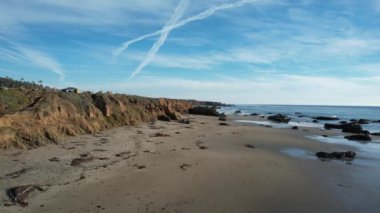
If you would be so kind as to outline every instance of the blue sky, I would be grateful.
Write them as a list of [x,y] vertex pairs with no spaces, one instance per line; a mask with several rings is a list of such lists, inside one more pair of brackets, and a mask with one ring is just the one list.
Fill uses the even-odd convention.
[[[56,87],[75,86],[83,90],[118,92],[156,97],[187,98],[218,101],[230,103],[358,105],[380,105],[380,0],[207,0],[163,0],[159,1],[135,0],[54,0],[1,0],[0,5],[0,75],[33,81],[42,80],[45,84]],[[156,31],[156,35],[133,42],[125,49],[122,44]]]

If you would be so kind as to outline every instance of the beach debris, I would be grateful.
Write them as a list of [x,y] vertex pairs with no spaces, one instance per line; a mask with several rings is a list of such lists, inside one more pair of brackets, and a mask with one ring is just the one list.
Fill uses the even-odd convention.
[[91,161],[95,160],[95,157],[83,157],[79,158],[76,158],[71,161],[71,166],[79,166],[83,163],[91,162]]
[[204,146],[200,146],[199,149],[204,150],[208,149],[210,147]]
[[108,150],[102,149],[95,149],[91,151],[98,152],[104,152]]
[[323,121],[328,121],[339,120],[339,118],[335,116],[327,117],[329,116],[316,116],[318,117],[313,117],[313,119]]
[[348,140],[361,141],[370,141],[372,140],[370,136],[365,134],[362,134],[358,135],[354,135],[346,136],[344,137]]
[[27,172],[27,169],[23,168],[24,169],[21,169],[11,173],[5,174],[5,176],[1,178],[0,179],[13,179],[18,177]]
[[54,162],[60,162],[60,159],[57,157],[52,157],[54,158],[50,158],[49,161]]
[[120,157],[125,160],[127,160],[132,157],[136,156],[136,154],[133,154],[129,151],[124,151],[126,152],[122,152],[115,155],[116,157]]
[[190,120],[188,119],[181,119],[177,122],[184,124],[190,124]]
[[245,147],[249,148],[254,149],[257,147],[255,146],[250,144],[246,144]]
[[229,126],[229,124],[223,122],[218,124],[221,126]]
[[162,133],[156,133],[151,136],[152,137],[169,137],[170,135]]
[[286,116],[287,115],[278,114],[276,115],[268,116],[268,120],[269,120],[281,123],[290,123],[288,122],[292,119]]
[[293,126],[292,129],[294,130],[298,130],[300,128],[297,126]]
[[208,147],[204,145],[205,144],[201,141],[197,141],[196,144],[196,145],[199,149],[204,150],[208,149]]
[[185,164],[181,164],[180,167],[181,170],[185,171],[191,167],[193,165],[189,164],[183,163]]
[[46,189],[43,189],[41,186],[37,185],[26,185],[22,186],[19,186],[10,188],[6,190],[7,195],[11,200],[14,204],[18,204],[23,207],[24,207],[28,206],[28,202],[26,201],[25,201],[30,193],[36,190],[41,191],[46,191]]
[[147,166],[143,165],[134,164],[133,166],[138,169],[141,170],[141,169],[145,169],[146,167]]
[[167,115],[159,115],[157,118],[158,120],[163,121],[170,122],[171,120],[171,118]]
[[190,108],[188,111],[189,114],[203,115],[208,116],[219,116],[219,113],[218,113],[216,108],[214,107],[197,106],[197,107]]
[[330,152],[332,153],[324,152],[317,152],[315,155],[320,159],[323,161],[328,160],[342,160],[351,161],[355,158],[356,154],[355,152],[351,151],[347,151],[345,152]]

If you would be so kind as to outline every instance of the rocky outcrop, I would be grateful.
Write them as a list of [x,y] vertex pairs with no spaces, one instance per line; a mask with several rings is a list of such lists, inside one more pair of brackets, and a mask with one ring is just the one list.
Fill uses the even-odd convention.
[[66,93],[52,89],[48,90],[35,89],[25,90],[17,89],[18,93],[21,93],[28,98],[30,103],[17,110],[17,112],[3,111],[0,117],[0,148],[5,149],[14,147],[19,148],[32,148],[51,143],[59,143],[63,137],[96,133],[108,128],[117,127],[125,125],[135,125],[139,123],[153,121],[160,116],[168,117],[173,120],[180,120],[182,114],[187,112],[197,101],[165,99],[158,99],[127,95],[107,93],[99,93],[93,94],[89,92],[85,92],[80,94],[72,93]]
[[359,119],[358,122],[360,124],[369,124],[370,122],[370,120],[366,119]]
[[345,152],[330,152],[332,153],[324,152],[317,152],[316,155],[319,159],[324,160],[345,160],[350,161],[354,159],[356,155],[356,153],[352,151],[349,151]]
[[323,121],[321,120],[326,121],[339,120],[339,118],[338,117],[334,117],[320,116],[316,116],[318,117],[313,117],[313,119]]
[[326,123],[324,126],[325,129],[340,129],[343,131],[341,132],[352,133],[360,134],[364,132],[361,125],[359,123],[353,122],[351,123],[346,123],[336,124],[332,124]]
[[276,114],[278,115],[268,116],[268,120],[269,120],[281,123],[289,123],[290,119],[291,120],[290,118],[286,116],[281,114]]
[[201,115],[210,116],[219,116],[219,113],[218,113],[216,108],[214,107],[198,106],[196,107],[190,108],[188,111],[189,114]]
[[359,134],[362,133],[363,130],[361,125],[358,123],[353,122],[353,123],[342,124],[342,132],[353,133]]
[[324,126],[324,128],[329,130],[330,129],[342,129],[342,127],[343,129],[342,124],[332,124],[326,123]]
[[349,140],[360,141],[367,141],[367,142],[372,140],[370,136],[368,135],[362,134],[360,135],[355,135],[345,136],[345,138]]

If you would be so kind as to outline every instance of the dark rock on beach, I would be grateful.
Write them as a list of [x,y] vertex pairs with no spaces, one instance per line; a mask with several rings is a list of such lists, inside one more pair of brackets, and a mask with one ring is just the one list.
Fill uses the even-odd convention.
[[319,159],[326,160],[324,159],[337,160],[346,160],[350,161],[354,159],[356,155],[356,153],[352,151],[349,151],[345,152],[330,152],[332,153],[324,152],[317,152],[316,155]]
[[376,132],[378,133],[370,133],[371,135],[376,136],[380,136],[380,132]]
[[253,116],[258,116],[260,114],[256,113],[253,113],[249,115]]
[[339,118],[338,117],[334,117],[320,116],[316,116],[318,117],[313,117],[313,119],[322,121],[326,121],[339,120]]
[[292,129],[294,130],[298,130],[300,128],[297,126],[293,126]]
[[235,110],[235,114],[239,114],[243,112],[241,110],[237,110],[236,112]]
[[314,119],[312,122],[313,123],[319,123],[319,121]]
[[167,121],[167,122],[171,121],[171,118],[167,115],[159,115],[157,118],[158,120],[163,121]]
[[362,141],[370,141],[372,140],[370,136],[368,135],[363,134],[359,135],[355,135],[345,136],[345,138],[349,140]]
[[286,116],[281,114],[276,114],[278,115],[269,116],[268,119],[269,120],[281,123],[290,123],[288,122],[292,119]]
[[209,107],[197,106],[199,107],[194,107],[189,109],[188,112],[190,114],[202,115],[211,116],[219,116],[219,114],[216,109],[215,107]]
[[227,116],[223,113],[222,113],[219,118],[219,121],[226,121],[227,120]]

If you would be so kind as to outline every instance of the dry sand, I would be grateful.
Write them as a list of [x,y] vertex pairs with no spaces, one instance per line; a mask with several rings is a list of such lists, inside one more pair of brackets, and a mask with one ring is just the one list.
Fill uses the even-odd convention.
[[[236,123],[228,121],[229,126],[220,126],[217,117],[191,116],[191,124],[182,124],[174,122],[159,122],[138,127],[123,127],[106,131],[98,135],[87,135],[67,139],[64,143],[31,150],[0,151],[0,166],[1,213],[14,212],[183,212],[366,212],[380,212],[380,169],[360,166],[355,164],[349,165],[339,161],[322,162],[312,155],[318,151],[346,151],[348,147],[317,142],[305,137],[306,134],[335,134],[305,127],[298,130],[268,128]],[[10,203],[4,191],[10,187],[29,184],[37,184],[48,190],[43,192],[37,191],[30,194],[27,207],[15,206],[2,206]],[[285,152],[294,148],[306,150],[308,155],[299,157],[289,155]],[[161,132],[164,137],[151,137]],[[256,148],[246,147],[250,144]],[[72,161],[77,158],[84,160]]]

